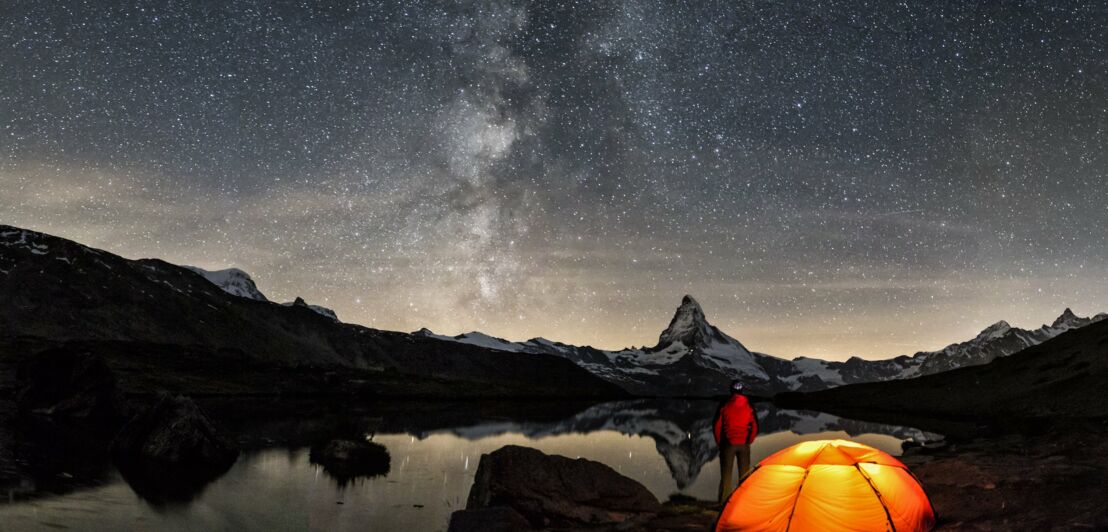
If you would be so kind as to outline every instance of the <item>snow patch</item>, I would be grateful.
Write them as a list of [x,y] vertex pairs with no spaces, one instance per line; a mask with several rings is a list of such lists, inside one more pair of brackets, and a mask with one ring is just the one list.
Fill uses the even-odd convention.
[[792,384],[798,387],[800,378],[806,376],[815,376],[820,378],[824,382],[830,385],[843,385],[845,383],[841,374],[838,370],[829,368],[827,361],[805,357],[800,357],[793,360],[794,366],[800,373],[781,379]]
[[259,291],[251,277],[245,272],[237,268],[211,271],[193,266],[183,265],[183,267],[200,275],[210,282],[229,294],[259,301],[269,301],[266,297]]
[[340,321],[335,311],[326,307],[306,303],[302,298],[298,297],[293,301],[280,304],[283,306],[299,306],[307,308],[321,315],[338,322]]
[[722,341],[713,339],[707,345],[700,348],[701,353],[724,369],[730,370],[733,376],[755,377],[764,380],[769,380],[769,376],[748,350],[737,341],[723,333],[719,333]]
[[456,336],[452,338],[446,338],[459,342],[491,349],[513,352],[521,352],[525,351],[524,347],[517,343],[510,342],[501,338],[494,337],[486,334],[474,331]]

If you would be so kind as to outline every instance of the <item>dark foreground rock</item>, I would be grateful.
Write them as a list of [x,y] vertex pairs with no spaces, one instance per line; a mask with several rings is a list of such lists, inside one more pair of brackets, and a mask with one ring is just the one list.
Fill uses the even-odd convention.
[[148,460],[174,466],[222,467],[232,465],[238,454],[238,450],[218,432],[210,420],[190,398],[163,394],[153,407],[137,415],[122,428],[112,443],[112,453],[122,457]]
[[515,446],[507,446],[482,457],[466,508],[451,515],[449,532],[472,532],[542,530],[699,532],[710,529],[718,514],[716,504],[676,495],[663,505],[641,484],[617,473],[606,465],[587,460],[548,455],[533,449]]
[[117,389],[115,377],[102,358],[90,352],[60,348],[45,351],[19,364],[16,377],[16,400],[19,410],[24,413],[49,416],[55,419],[117,427],[122,414],[120,395]]
[[196,496],[206,485],[226,472],[237,459],[238,450],[218,432],[210,420],[190,398],[163,394],[153,406],[137,415],[124,426],[110,445],[117,466],[124,478],[141,497],[155,504],[162,503],[187,502]]
[[390,471],[390,456],[386,448],[379,444],[362,440],[355,440],[335,439],[321,445],[313,446],[310,452],[310,461],[323,467],[326,472],[342,484],[357,477],[368,477],[384,475]]
[[[526,519],[535,528],[599,527],[648,521],[662,509],[660,503],[644,486],[618,473],[606,465],[584,459],[574,459],[546,454],[534,449],[516,446],[507,446],[482,456],[467,503],[467,511],[504,506],[512,508]],[[471,519],[460,515],[454,522],[459,523],[452,531],[474,530],[460,527]]]

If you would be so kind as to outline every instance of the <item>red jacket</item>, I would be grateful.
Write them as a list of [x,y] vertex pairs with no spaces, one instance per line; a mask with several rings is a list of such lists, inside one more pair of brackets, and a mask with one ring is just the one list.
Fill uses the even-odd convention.
[[716,416],[714,424],[714,433],[716,441],[721,445],[729,444],[734,445],[752,443],[757,434],[758,429],[756,417],[747,397],[738,393],[733,393],[728,400],[721,404]]

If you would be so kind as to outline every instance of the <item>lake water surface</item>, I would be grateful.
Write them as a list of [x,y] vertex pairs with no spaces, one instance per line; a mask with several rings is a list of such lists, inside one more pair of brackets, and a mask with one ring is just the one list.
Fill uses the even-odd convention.
[[[230,424],[249,449],[228,472],[183,499],[169,502],[141,495],[111,466],[93,483],[62,493],[46,493],[31,482],[0,504],[0,528],[7,530],[126,530],[445,530],[452,511],[463,508],[482,454],[510,444],[532,447],[548,453],[599,461],[642,483],[663,501],[675,492],[710,501],[715,495],[719,476],[716,448],[710,430],[716,403],[707,401],[645,400],[598,404],[567,415],[553,415],[538,421],[498,415],[452,423],[450,415],[429,416],[427,407],[406,416],[402,409],[391,414],[400,418],[358,417],[359,433],[386,447],[392,459],[388,474],[341,483],[309,461],[309,446],[285,440],[288,432],[316,440],[332,426],[314,415],[298,422],[286,420],[255,426]],[[753,462],[804,439],[850,438],[899,456],[903,441],[928,441],[941,436],[906,427],[856,421],[816,412],[779,409],[765,403],[757,407],[762,432],[752,447]],[[436,417],[423,426],[411,420]],[[389,430],[407,424],[413,429]]]

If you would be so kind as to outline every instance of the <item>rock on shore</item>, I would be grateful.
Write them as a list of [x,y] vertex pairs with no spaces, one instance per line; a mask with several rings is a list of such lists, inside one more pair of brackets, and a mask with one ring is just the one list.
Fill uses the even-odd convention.
[[124,478],[139,496],[156,505],[187,502],[200,493],[204,487],[227,471],[236,460],[239,452],[230,441],[223,437],[196,403],[187,397],[162,394],[156,404],[132,418],[119,432],[110,445],[117,467]]
[[170,466],[224,468],[229,467],[237,458],[238,450],[218,432],[209,419],[192,400],[186,397],[163,394],[154,406],[131,419],[120,431],[112,443],[112,452],[121,457],[154,461]]
[[593,461],[546,454],[534,449],[517,446],[507,446],[482,456],[465,510],[453,513],[449,530],[453,532],[504,530],[700,530],[708,528],[714,518],[710,503],[688,500],[672,501],[664,505],[641,484],[618,473],[606,465]]
[[[466,511],[503,507],[511,508],[535,528],[614,525],[627,522],[648,519],[660,511],[661,504],[644,486],[618,473],[606,465],[593,461],[546,454],[534,449],[517,446],[506,446],[481,457],[474,484],[469,494]],[[460,532],[477,529],[463,527],[474,518],[472,514],[452,518],[451,531]]]
[[342,484],[353,478],[385,475],[389,472],[391,459],[387,449],[379,444],[362,440],[355,440],[335,439],[320,445],[312,446],[310,453],[310,461],[323,467],[326,472]]

